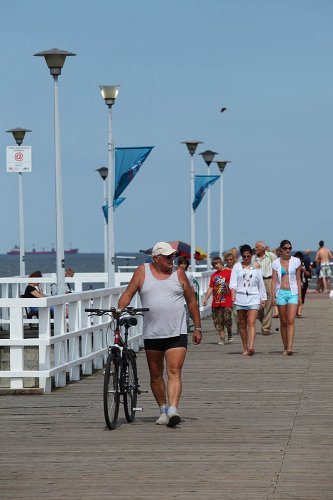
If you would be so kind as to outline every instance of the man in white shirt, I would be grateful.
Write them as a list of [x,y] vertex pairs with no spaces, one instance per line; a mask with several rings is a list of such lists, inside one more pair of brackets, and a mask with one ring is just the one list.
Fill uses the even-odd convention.
[[259,309],[258,319],[262,324],[262,335],[269,335],[271,328],[273,307],[272,306],[272,293],[271,289],[272,277],[272,262],[278,257],[273,253],[265,250],[266,244],[262,241],[257,241],[255,245],[255,254],[252,259],[252,264],[256,267],[260,267],[262,272],[263,277],[267,295],[267,300],[264,308]]
[[[65,271],[65,277],[69,277],[70,278],[74,277],[75,271],[71,268],[67,268]],[[58,293],[57,283],[52,283],[51,286],[51,295],[57,295]],[[72,293],[73,291],[72,285],[70,283],[66,282],[65,287],[65,293]]]

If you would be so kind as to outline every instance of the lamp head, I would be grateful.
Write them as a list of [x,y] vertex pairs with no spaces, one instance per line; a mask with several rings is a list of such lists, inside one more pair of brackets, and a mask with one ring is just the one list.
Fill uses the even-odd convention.
[[66,56],[74,56],[77,54],[55,48],[43,52],[35,53],[34,56],[43,56],[50,70],[50,74],[54,77],[56,77],[61,74],[61,70],[65,62]]
[[184,141],[180,143],[182,144],[186,144],[187,147],[190,155],[193,156],[195,152],[198,145],[203,143],[200,141],[192,140],[188,140],[190,141]]
[[31,132],[31,130],[22,128],[16,128],[8,130],[5,132],[12,133],[17,145],[20,146],[22,143],[24,139],[24,137],[27,132]]
[[223,173],[225,169],[227,164],[230,163],[231,163],[231,161],[223,160],[221,161],[215,161],[215,162],[217,165],[219,169],[221,174]]
[[200,154],[207,165],[207,166],[211,166],[210,165],[214,159],[215,155],[219,153],[215,152],[214,152],[210,150],[207,150],[201,153]]
[[99,86],[101,93],[101,94],[107,106],[110,107],[113,105],[116,99],[119,92],[119,85],[101,85]]
[[103,180],[103,181],[107,178],[108,174],[108,168],[106,167],[101,167],[98,169],[95,170],[98,171],[100,175]]

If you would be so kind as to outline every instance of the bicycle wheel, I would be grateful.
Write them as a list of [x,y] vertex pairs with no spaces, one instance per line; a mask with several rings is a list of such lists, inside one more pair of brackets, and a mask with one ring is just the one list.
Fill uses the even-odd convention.
[[128,422],[133,422],[135,417],[135,409],[137,405],[138,386],[137,369],[136,364],[135,355],[129,352],[125,357],[123,366],[124,374],[124,388],[123,397],[125,417]]
[[120,362],[119,358],[116,354],[112,353],[108,356],[105,369],[104,382],[104,414],[105,420],[107,427],[111,430],[115,428],[117,423],[118,416],[119,410],[120,396],[119,391],[119,370]]

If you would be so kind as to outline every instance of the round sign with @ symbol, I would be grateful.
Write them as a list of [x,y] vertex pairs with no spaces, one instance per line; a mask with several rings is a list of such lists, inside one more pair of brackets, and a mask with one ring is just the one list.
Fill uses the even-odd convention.
[[24,156],[22,152],[16,152],[14,156],[14,159],[17,161],[23,161]]

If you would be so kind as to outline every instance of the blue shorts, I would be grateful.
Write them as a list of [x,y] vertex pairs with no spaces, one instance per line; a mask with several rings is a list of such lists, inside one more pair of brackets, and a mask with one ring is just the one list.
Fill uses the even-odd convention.
[[276,303],[278,306],[282,306],[290,304],[293,304],[298,305],[298,294],[294,295],[292,294],[290,290],[288,290],[280,289],[276,298]]
[[248,305],[244,306],[235,304],[235,307],[236,311],[243,310],[259,310],[260,308],[260,304],[256,304]]

